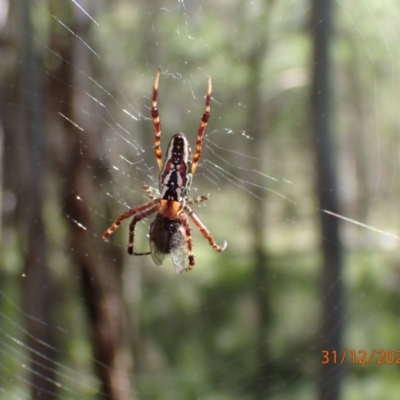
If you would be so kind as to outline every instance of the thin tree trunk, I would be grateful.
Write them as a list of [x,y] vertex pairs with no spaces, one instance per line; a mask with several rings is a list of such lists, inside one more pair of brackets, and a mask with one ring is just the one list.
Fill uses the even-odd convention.
[[[101,240],[101,234],[105,227],[97,223],[96,215],[107,215],[107,211],[98,201],[101,196],[97,190],[104,190],[110,178],[106,172],[108,167],[101,164],[99,152],[104,151],[99,133],[102,128],[93,122],[97,120],[95,111],[82,113],[91,109],[86,93],[93,93],[88,76],[95,78],[90,68],[90,53],[72,34],[63,35],[57,34],[57,28],[53,26],[53,40],[50,46],[55,53],[60,55],[58,68],[52,72],[48,85],[49,97],[52,101],[52,111],[49,116],[52,126],[49,130],[60,135],[59,140],[63,143],[62,154],[56,155],[61,150],[54,148],[55,159],[62,181],[61,195],[63,206],[63,215],[67,217],[69,233],[68,247],[72,261],[80,275],[81,285],[87,313],[95,369],[101,382],[100,398],[111,400],[131,400],[137,398],[131,388],[132,360],[128,339],[125,306],[122,296],[122,284],[121,280],[122,258],[120,254],[115,252]],[[89,34],[90,20],[73,14],[68,26],[83,41],[90,43]],[[61,19],[65,21],[68,17],[64,15]]]
[[[253,256],[254,298],[258,313],[258,321],[256,341],[258,350],[257,355],[257,375],[255,378],[255,398],[261,400],[267,399],[269,396],[272,370],[270,360],[268,345],[268,332],[270,324],[271,315],[269,293],[269,286],[268,277],[269,273],[268,258],[266,251],[266,214],[265,203],[267,200],[266,192],[262,189],[261,181],[259,187],[252,188],[252,192],[253,196],[250,197],[250,222],[253,239]],[[263,105],[262,97],[260,92],[259,83],[261,79],[261,60],[253,59],[250,64],[251,68],[253,81],[249,85],[249,94],[251,101],[248,108],[248,120],[251,121],[247,130],[248,134],[256,139],[251,144],[250,154],[255,156],[252,169],[262,171],[264,166],[260,166],[263,160],[262,145],[266,140],[267,129],[265,118],[262,117]]]
[[[253,292],[258,314],[258,323],[256,335],[257,357],[257,363],[254,390],[255,399],[264,400],[270,397],[273,372],[268,345],[268,335],[271,318],[269,279],[269,262],[266,250],[266,209],[265,205],[267,200],[266,191],[262,189],[263,183],[260,178],[260,182],[252,181],[257,185],[251,188],[253,196],[250,196],[250,223],[253,240],[253,267],[254,285]],[[263,65],[266,56],[268,43],[268,21],[274,1],[266,0],[262,11],[251,25],[252,44],[250,48],[248,58],[249,72],[248,95],[247,133],[255,139],[249,143],[249,152],[254,157],[250,169],[260,171],[264,171],[265,148],[268,132],[268,118],[265,111],[266,107],[262,89],[263,73]],[[253,31],[254,26],[258,27],[256,36]]]
[[30,0],[21,0],[19,10],[19,19],[22,27],[18,45],[20,65],[17,84],[20,88],[17,92],[21,113],[18,117],[15,142],[20,174],[18,178],[18,191],[19,197],[18,216],[19,232],[22,237],[25,257],[24,264],[24,272],[22,280],[22,298],[24,315],[26,315],[27,343],[29,350],[31,372],[30,376],[32,399],[51,400],[56,398],[57,387],[55,381],[54,361],[55,357],[53,324],[54,290],[47,264],[47,238],[42,214],[44,197],[43,188],[45,160],[42,113],[40,99],[41,88],[33,42],[34,35],[30,18]]
[[[314,45],[311,102],[311,112],[313,136],[316,158],[316,183],[317,193],[321,210],[325,209],[340,214],[336,166],[336,150],[331,128],[332,110],[331,103],[332,95],[330,78],[331,74],[330,44],[332,19],[331,0],[313,0],[312,17],[312,24]],[[339,229],[339,221],[340,220],[321,211],[320,215],[321,231],[321,248],[323,256],[323,262],[321,295],[323,307],[322,312],[322,322],[320,338],[320,350],[341,350],[343,331],[344,290],[341,273],[342,269],[342,248]],[[321,364],[319,382],[319,398],[326,400],[338,400],[340,392],[340,385],[343,374],[343,366],[332,362],[327,364]]]

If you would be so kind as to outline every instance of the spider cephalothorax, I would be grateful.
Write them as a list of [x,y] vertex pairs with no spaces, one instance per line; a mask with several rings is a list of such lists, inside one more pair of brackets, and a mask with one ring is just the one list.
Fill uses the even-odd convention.
[[[192,158],[190,145],[184,133],[178,133],[173,136],[170,142],[163,163],[161,148],[161,126],[157,108],[158,86],[161,71],[159,70],[154,79],[151,111],[155,130],[155,136],[154,147],[156,159],[160,170],[159,185],[159,197],[154,196],[154,190],[145,184],[143,188],[149,196],[151,200],[124,213],[102,234],[105,241],[119,226],[125,219],[133,216],[129,229],[128,254],[141,255],[151,254],[154,261],[157,265],[162,265],[166,254],[170,253],[177,272],[188,271],[192,269],[195,264],[194,256],[192,250],[192,242],[191,229],[188,220],[188,216],[215,250],[221,252],[226,248],[226,241],[221,247],[216,243],[207,229],[188,205],[208,200],[209,195],[204,195],[191,199],[187,197],[189,192],[193,176],[196,170],[201,154],[203,138],[210,114],[211,97],[212,89],[210,77],[208,81],[205,110],[198,129],[195,155]],[[134,231],[136,223],[157,211],[157,215],[150,227],[150,252],[139,253],[134,250]],[[184,265],[188,259],[188,266]]]

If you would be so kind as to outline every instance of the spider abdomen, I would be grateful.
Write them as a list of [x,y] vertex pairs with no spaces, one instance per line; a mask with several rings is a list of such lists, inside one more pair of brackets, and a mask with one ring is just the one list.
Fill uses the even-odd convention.
[[[196,171],[201,155],[203,139],[210,115],[212,91],[211,79],[209,76],[207,89],[204,113],[200,121],[200,125],[197,131],[196,151],[192,159],[190,144],[183,133],[178,133],[173,136],[168,146],[164,161],[162,160],[161,143],[161,127],[157,104],[159,78],[162,71],[158,70],[154,80],[151,107],[151,113],[155,130],[154,147],[155,156],[160,170],[159,181],[159,190],[160,196],[156,197],[153,189],[144,184],[143,188],[151,200],[122,213],[107,230],[103,233],[102,237],[105,241],[120,225],[126,218],[133,217],[129,227],[128,254],[133,255],[146,255],[151,254],[154,261],[157,265],[162,265],[166,254],[170,254],[176,272],[189,271],[194,267],[195,263],[189,217],[216,252],[224,251],[226,247],[226,242],[221,246],[216,243],[208,230],[192,210],[189,205],[208,200],[209,195],[203,195],[196,198],[188,198],[193,175]],[[134,231],[137,223],[153,214],[158,213],[150,228],[150,251],[138,252],[134,250]]]
[[168,146],[164,162],[164,165],[160,173],[160,196],[162,200],[181,202],[185,199],[190,188],[192,177],[192,158],[190,145],[186,137],[183,133],[177,133],[172,138]]

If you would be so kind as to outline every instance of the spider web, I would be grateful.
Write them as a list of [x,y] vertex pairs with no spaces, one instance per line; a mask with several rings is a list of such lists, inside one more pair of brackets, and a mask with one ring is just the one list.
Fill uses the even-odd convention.
[[[76,60],[71,64],[88,89],[84,94],[86,103],[81,112],[100,122],[105,165],[91,171],[96,178],[105,167],[111,171],[111,183],[97,201],[112,203],[113,217],[149,199],[142,189],[143,182],[157,189],[158,171],[153,152],[153,128],[149,109],[153,76],[161,65],[159,96],[163,155],[171,135],[183,130],[194,147],[209,74],[214,81],[211,116],[190,197],[210,193],[210,200],[193,208],[219,243],[229,242],[224,254],[216,254],[192,226],[196,264],[193,272],[177,276],[169,259],[164,268],[155,267],[149,255],[133,263],[127,255],[124,261],[124,294],[131,312],[140,302],[140,321],[146,353],[145,367],[131,375],[139,399],[230,399],[263,398],[266,384],[271,398],[307,399],[315,395],[315,383],[320,364],[315,346],[320,322],[320,296],[317,291],[320,270],[318,218],[323,212],[341,220],[341,231],[347,252],[343,277],[347,290],[347,307],[343,318],[346,322],[344,348],[357,351],[379,349],[397,351],[399,285],[397,196],[398,192],[398,66],[397,55],[400,10],[394,1],[334,2],[336,35],[334,46],[335,134],[338,150],[338,172],[343,214],[320,208],[315,198],[314,164],[306,109],[309,93],[310,40],[306,29],[310,11],[308,2],[227,2],[169,1],[156,3],[116,1],[91,7],[87,1],[70,0],[76,15],[91,24],[91,41],[81,37],[70,23],[49,11],[45,1],[37,1],[32,13],[35,34],[31,37],[45,60],[53,56],[43,26],[52,21],[66,34],[74,36],[80,43],[80,51],[91,57],[96,68],[83,70]],[[63,309],[54,327],[62,348],[55,348],[59,361],[54,362],[59,399],[95,399],[101,390],[92,365],[99,361],[92,357],[81,297],[63,250],[62,206],[48,201],[48,234],[53,237],[49,264],[56,279],[62,282]],[[21,274],[21,262],[15,230],[5,225],[2,234],[3,254],[0,291],[0,398],[29,399],[29,375],[43,373],[39,366],[28,364],[32,340],[50,347],[38,337],[27,338],[26,320],[32,317],[21,308],[20,280],[29,279]],[[396,398],[399,389],[394,365],[361,365],[348,359],[348,368],[343,387],[343,399],[361,399],[384,392],[387,399]],[[254,218],[264,219],[265,250],[271,259],[269,282],[257,284],[268,289],[274,314],[263,346],[257,342],[258,312],[253,296]],[[248,116],[252,101],[248,96],[249,70],[249,43],[263,56],[260,86],[264,106],[265,136],[255,135]],[[0,24],[23,34],[25,27],[6,13],[6,0],[0,1]],[[13,213],[23,193],[4,192],[2,203],[4,219]],[[140,251],[147,251],[150,218],[138,224],[136,244]],[[127,244],[127,221],[106,244],[124,252]],[[254,28],[263,12],[268,20],[267,43],[254,41]],[[279,373],[263,372],[256,355],[269,347],[271,360]],[[85,133],[86,127],[61,112],[53,118],[66,121]],[[94,209],[92,214],[106,230],[113,220]],[[43,187],[50,197],[58,184],[46,179]],[[102,247],[101,232],[89,231]],[[4,170],[5,179],[14,177],[14,171]],[[81,229],[88,229],[82,221],[74,221]],[[86,202],[84,193],[74,194]],[[51,74],[42,64],[41,73]],[[45,167],[46,161],[38,160],[38,165]]]

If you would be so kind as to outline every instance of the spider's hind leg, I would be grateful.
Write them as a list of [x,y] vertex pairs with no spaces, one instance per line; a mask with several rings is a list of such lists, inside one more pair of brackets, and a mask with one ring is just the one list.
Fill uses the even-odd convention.
[[211,76],[208,79],[207,93],[206,95],[205,110],[201,120],[200,125],[198,129],[196,145],[196,150],[193,158],[192,169],[192,174],[194,175],[201,155],[202,147],[202,143],[203,139],[210,115],[211,105],[212,89]]
[[156,196],[155,193],[158,195],[158,191],[154,188],[153,188],[146,184],[143,185],[143,190],[147,193],[150,199],[155,199],[159,196]]
[[161,127],[159,115],[157,107],[158,87],[159,79],[161,72],[160,68],[155,75],[153,86],[153,91],[151,107],[151,113],[153,121],[155,132],[154,147],[155,155],[158,165],[159,169],[162,170],[163,164],[162,158],[161,143]]
[[200,203],[208,200],[210,196],[209,194],[205,195],[201,195],[195,198],[190,198],[186,200],[186,204],[188,205]]

